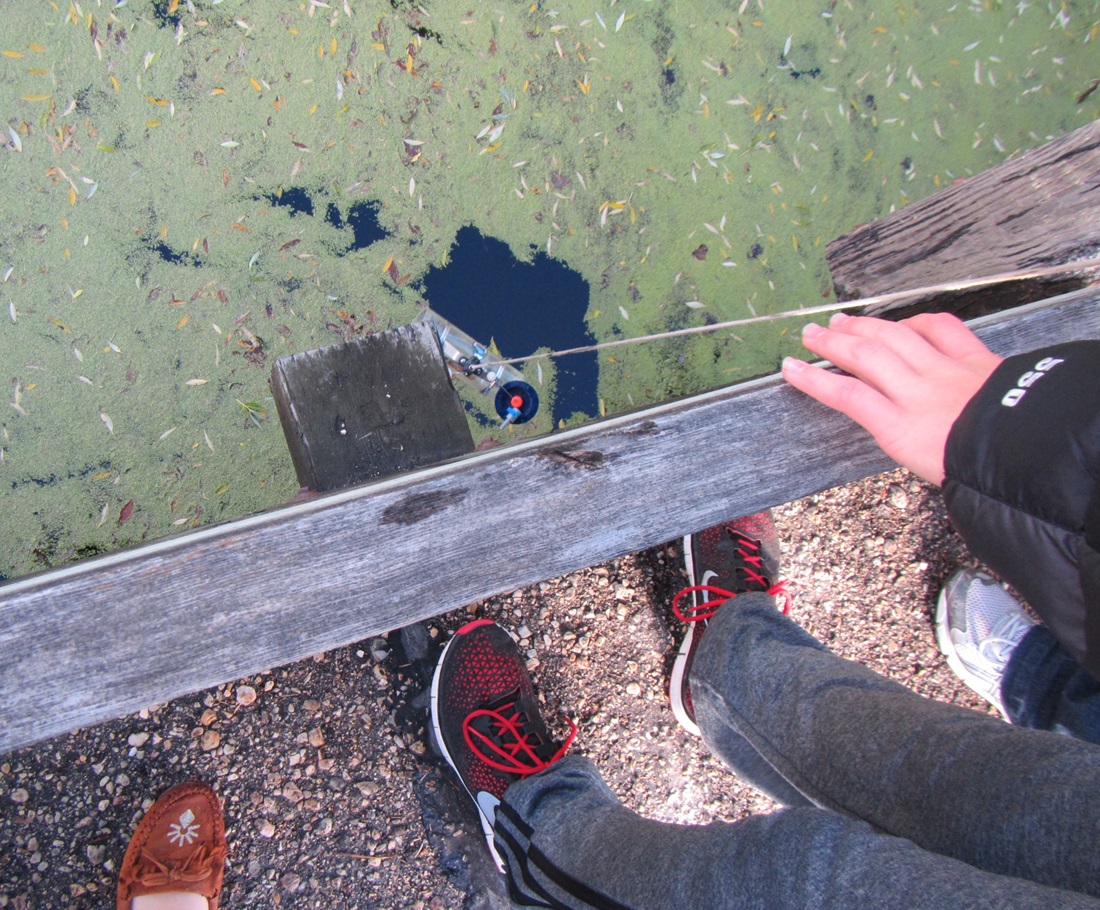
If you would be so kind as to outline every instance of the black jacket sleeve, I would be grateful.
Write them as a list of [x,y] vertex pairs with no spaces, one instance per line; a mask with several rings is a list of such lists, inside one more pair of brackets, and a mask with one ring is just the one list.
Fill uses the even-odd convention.
[[953,426],[946,445],[944,495],[951,519],[973,553],[1019,590],[1069,652],[1096,677],[1100,678],[1100,389],[1100,341],[1080,341],[1012,357],[1003,362],[965,408]]

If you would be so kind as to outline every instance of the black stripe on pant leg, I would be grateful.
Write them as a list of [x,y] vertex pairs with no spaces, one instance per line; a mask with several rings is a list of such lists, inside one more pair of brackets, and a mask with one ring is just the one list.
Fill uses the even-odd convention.
[[[506,852],[510,855],[506,863],[508,870],[506,877],[510,899],[517,902],[524,902],[532,899],[544,901],[543,905],[554,910],[572,910],[568,906],[555,899],[534,877],[530,870],[526,852],[519,844],[511,832],[497,825],[494,830],[495,838],[504,843]],[[526,893],[520,889],[516,876],[512,870],[518,867],[523,882],[531,893]]]
[[[632,910],[624,904],[611,899],[602,893],[586,885],[552,863],[549,857],[531,843],[527,849],[521,848],[512,832],[507,830],[506,824],[514,824],[517,830],[530,842],[531,826],[521,819],[510,806],[502,802],[496,808],[497,813],[504,815],[504,824],[494,825],[494,833],[514,856],[524,882],[536,895],[549,902],[550,907],[570,910],[570,904],[562,903],[543,887],[531,872],[531,864],[535,865],[539,872],[572,897],[597,910]],[[516,883],[510,875],[508,881],[509,890],[516,888]]]
[[538,848],[532,843],[528,853],[529,859],[543,875],[564,891],[578,898],[597,910],[636,910],[628,905],[620,903],[580,881],[558,867]]
[[496,812],[503,814],[510,824],[518,831],[520,835],[530,840],[534,832],[533,828],[509,805],[503,801],[496,807]]
[[[556,865],[540,850],[532,844],[526,851],[519,847],[511,832],[495,827],[495,835],[503,839],[517,859],[523,873],[523,880],[536,892],[551,902],[550,906],[569,910],[569,906],[559,902],[534,879],[530,870],[531,862],[548,879],[565,892],[597,910],[633,910],[633,908],[618,902],[574,878]],[[502,801],[496,808],[497,814],[503,814],[507,822],[511,824],[530,842],[535,831],[509,806]],[[511,878],[509,883],[512,888]]]

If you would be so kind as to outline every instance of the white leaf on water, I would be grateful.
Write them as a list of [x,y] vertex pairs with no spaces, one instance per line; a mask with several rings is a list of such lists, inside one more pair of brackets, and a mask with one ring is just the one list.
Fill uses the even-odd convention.
[[685,305],[690,308],[696,309],[701,308],[706,305],[700,301],[696,300],[687,301]]

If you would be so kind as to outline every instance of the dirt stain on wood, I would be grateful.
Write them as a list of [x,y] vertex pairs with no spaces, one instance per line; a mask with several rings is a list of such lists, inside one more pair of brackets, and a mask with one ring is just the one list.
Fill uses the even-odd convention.
[[440,512],[457,505],[465,499],[468,491],[463,489],[426,493],[412,493],[384,510],[380,522],[382,524],[412,525],[431,517]]

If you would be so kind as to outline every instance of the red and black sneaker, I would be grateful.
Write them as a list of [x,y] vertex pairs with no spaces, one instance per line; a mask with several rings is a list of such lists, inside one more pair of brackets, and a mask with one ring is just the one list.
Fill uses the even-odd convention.
[[478,619],[460,628],[442,652],[433,679],[431,693],[432,726],[443,756],[457,775],[477,807],[491,855],[502,873],[503,863],[494,845],[493,826],[496,808],[511,783],[546,769],[565,754],[575,737],[576,727],[570,720],[570,733],[562,745],[555,744],[540,713],[537,696],[519,649],[507,632],[489,619]]
[[[688,679],[698,644],[709,620],[721,605],[738,594],[753,591],[782,597],[782,613],[789,611],[790,597],[781,581],[777,581],[779,569],[779,540],[770,511],[764,511],[715,526],[684,538],[685,561],[690,585],[675,595],[672,607],[676,617],[687,623],[688,627],[672,669],[670,688],[670,698],[674,716],[689,733],[701,735],[695,720]],[[690,593],[692,600],[691,607],[681,608],[681,600]]]

